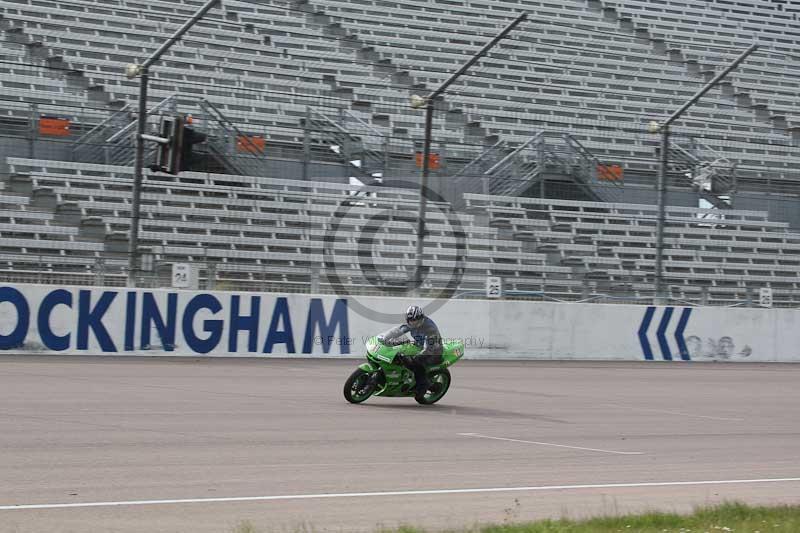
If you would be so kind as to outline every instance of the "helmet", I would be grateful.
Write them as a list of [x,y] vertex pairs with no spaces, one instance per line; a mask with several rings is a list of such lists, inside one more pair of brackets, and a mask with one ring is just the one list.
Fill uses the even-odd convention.
[[422,308],[415,305],[413,305],[407,308],[406,315],[406,321],[409,325],[413,322],[421,322],[421,320],[425,318],[425,316]]

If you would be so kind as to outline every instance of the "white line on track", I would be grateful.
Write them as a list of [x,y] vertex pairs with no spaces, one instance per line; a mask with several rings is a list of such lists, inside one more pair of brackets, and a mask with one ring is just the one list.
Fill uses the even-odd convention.
[[237,497],[154,500],[116,501],[100,502],[8,505],[0,506],[0,511],[9,510],[103,507],[161,505],[199,503],[213,503],[296,500],[377,497],[488,493],[573,490],[684,486],[719,485],[800,482],[800,478],[767,478],[761,479],[660,482],[559,485],[515,487],[447,489],[390,491],[351,493],[332,493]]
[[605,453],[623,455],[643,455],[643,452],[628,452],[573,446],[543,442],[489,436],[476,433],[459,433],[458,435],[463,436],[487,439],[512,442],[538,445],[555,447],[572,449]]

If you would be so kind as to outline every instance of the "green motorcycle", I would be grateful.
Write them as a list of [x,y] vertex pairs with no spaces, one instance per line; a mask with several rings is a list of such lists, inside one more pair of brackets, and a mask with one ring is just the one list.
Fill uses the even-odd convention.
[[360,403],[372,396],[397,397],[414,397],[418,403],[426,405],[434,404],[446,394],[451,382],[451,376],[447,368],[464,356],[464,342],[456,340],[443,344],[442,363],[427,368],[427,373],[431,385],[424,395],[416,395],[414,375],[412,371],[396,362],[397,356],[410,357],[418,355],[422,350],[412,343],[406,343],[394,346],[387,345],[379,341],[378,336],[373,336],[366,342],[367,362],[360,365],[350,376],[345,383],[343,393],[348,402]]

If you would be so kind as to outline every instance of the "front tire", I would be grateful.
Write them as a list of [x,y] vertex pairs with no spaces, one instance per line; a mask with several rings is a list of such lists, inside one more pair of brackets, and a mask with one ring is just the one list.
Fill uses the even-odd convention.
[[345,383],[343,391],[345,399],[349,402],[355,404],[363,402],[373,394],[374,390],[374,385],[370,383],[370,374],[359,368],[358,368],[348,378]]
[[[422,405],[430,405],[435,403],[441,399],[448,391],[451,381],[451,376],[448,370],[446,368],[430,373],[428,377],[430,381],[431,385],[424,395],[419,395],[415,396],[415,400]],[[437,388],[436,392],[431,391],[430,388]]]

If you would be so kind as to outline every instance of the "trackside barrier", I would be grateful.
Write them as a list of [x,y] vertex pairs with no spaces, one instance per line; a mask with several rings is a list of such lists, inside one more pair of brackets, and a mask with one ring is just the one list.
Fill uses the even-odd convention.
[[264,356],[362,357],[366,339],[399,323],[406,306],[418,302],[430,310],[445,339],[461,338],[466,346],[466,357],[491,359],[705,361],[800,361],[800,311],[787,309],[734,309],[476,300],[418,301],[401,298],[342,297],[268,293],[68,287],[20,284],[0,285],[0,353],[55,353],[97,355]]

